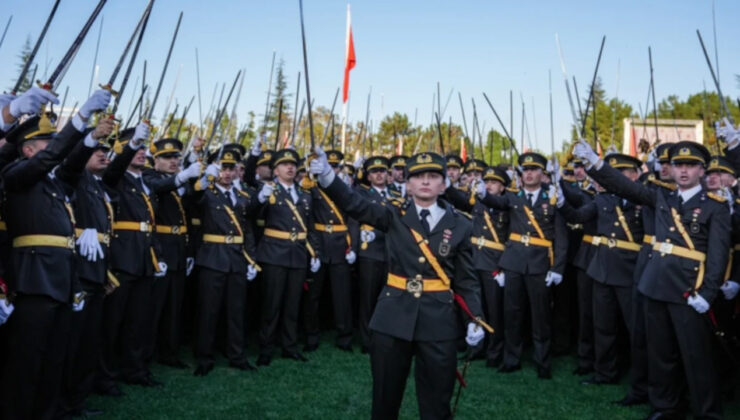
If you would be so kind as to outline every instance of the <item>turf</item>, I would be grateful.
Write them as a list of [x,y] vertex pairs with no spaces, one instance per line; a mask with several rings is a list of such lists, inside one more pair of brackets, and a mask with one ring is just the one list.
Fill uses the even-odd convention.
[[[218,358],[215,369],[205,378],[193,377],[192,369],[180,370],[158,365],[152,365],[153,374],[166,384],[160,388],[145,388],[137,386],[121,386],[126,395],[120,398],[93,396],[87,405],[105,410],[104,419],[361,419],[369,418],[371,405],[371,381],[369,357],[358,352],[350,354],[334,349],[327,336],[318,350],[309,355],[310,362],[305,363],[279,358],[274,359],[271,365],[256,372],[242,372],[229,368],[224,358]],[[490,418],[513,419],[640,419],[650,414],[648,407],[625,408],[609,403],[624,396],[627,385],[584,386],[579,384],[580,378],[571,374],[575,364],[572,356],[553,359],[553,380],[538,380],[533,365],[525,362],[521,371],[508,374],[497,373],[495,369],[487,368],[483,361],[473,361],[467,371],[468,388],[462,391],[456,418],[481,420]],[[404,398],[400,417],[404,419],[418,418],[412,371]],[[724,409],[725,418],[740,418],[740,402],[725,402]],[[190,352],[183,351],[186,360]]]

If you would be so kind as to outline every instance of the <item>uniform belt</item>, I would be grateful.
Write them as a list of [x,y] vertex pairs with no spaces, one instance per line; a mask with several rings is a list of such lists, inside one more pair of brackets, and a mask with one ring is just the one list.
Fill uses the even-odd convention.
[[304,240],[308,237],[305,232],[290,232],[282,231],[270,228],[266,228],[264,231],[264,236],[271,237],[271,238],[289,240],[293,241],[300,240]]
[[601,236],[593,236],[591,243],[595,246],[604,245],[610,248],[615,248],[632,251],[639,252],[642,246],[638,243]]
[[164,234],[181,235],[187,233],[187,226],[183,225],[166,226],[162,225],[156,225],[155,229],[156,233]]
[[[104,244],[106,245],[110,245],[110,235],[106,233],[97,232],[97,238],[99,242]],[[83,231],[83,229],[79,228],[75,228],[75,235],[78,239],[80,237]]]
[[591,244],[593,245],[594,237],[595,236],[584,234],[582,238],[582,241],[586,243]]
[[415,297],[419,298],[422,292],[433,292],[446,291],[450,289],[449,285],[446,285],[440,278],[425,279],[420,275],[410,278],[405,277],[390,273],[389,272],[387,279],[387,284],[392,287],[408,291],[409,293],[413,293]]
[[209,243],[226,244],[242,244],[244,240],[243,236],[225,235],[203,234],[203,242]]
[[481,236],[479,237],[471,237],[471,244],[478,246],[479,249],[483,247],[492,249],[500,251],[503,251],[505,248],[504,244],[497,242],[485,239],[485,238]]
[[194,226],[200,226],[201,224],[201,220],[198,218],[192,218],[191,221],[191,225]]
[[25,235],[14,238],[12,244],[13,248],[40,246],[57,247],[71,249],[69,250],[74,250],[75,246],[75,241],[74,237],[61,236],[55,235],[44,235],[41,234],[37,235]]
[[133,231],[149,233],[153,231],[152,226],[149,222],[121,221],[115,221],[113,225],[113,229],[116,230]]
[[330,234],[340,232],[346,232],[348,228],[346,225],[326,224],[320,224],[316,223],[314,226],[316,230]]
[[7,226],[5,221],[0,220],[0,231],[5,231],[7,230]]
[[552,247],[552,241],[540,238],[530,236],[529,234],[522,235],[517,233],[511,233],[508,239],[522,243],[526,246],[533,245],[544,247]]
[[655,237],[652,235],[644,235],[643,238],[643,244],[652,245],[656,244],[655,243]]
[[688,248],[664,242],[656,242],[653,246],[653,250],[660,252],[662,256],[667,254],[670,255],[675,255],[684,258],[690,259],[699,262],[705,262],[706,258],[706,254],[702,252],[688,249]]

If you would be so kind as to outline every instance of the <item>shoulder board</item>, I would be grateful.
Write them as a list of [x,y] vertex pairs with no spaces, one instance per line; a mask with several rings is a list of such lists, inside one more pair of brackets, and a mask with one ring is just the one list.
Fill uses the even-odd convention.
[[519,193],[520,190],[516,188],[508,187],[507,186],[506,191],[513,193]]
[[240,190],[237,189],[237,192],[241,195],[245,197],[249,198],[250,196],[246,191]]
[[648,179],[648,181],[654,184],[672,191],[674,191],[678,188],[675,184],[669,183],[653,178],[654,179]]
[[581,191],[590,195],[595,195],[596,193],[596,191],[592,189],[588,188],[590,189],[584,189]]
[[399,207],[404,207],[404,201],[405,200],[401,199],[390,198],[386,200],[393,205]]
[[401,192],[395,189],[388,188],[388,190],[390,193],[390,195],[393,195],[400,198],[402,197]]
[[462,211],[458,209],[455,209],[455,213],[459,214],[465,217],[470,220],[472,220],[472,215],[466,212]]
[[457,188],[459,190],[463,192],[467,192],[469,191],[469,187],[467,186],[456,186],[458,187],[454,187]]
[[724,197],[712,192],[708,192],[706,196],[718,202],[723,203],[727,201],[728,200]]
[[735,201],[736,204],[740,204],[740,198],[736,198]]
[[362,189],[370,191],[368,190],[370,190],[370,186],[363,184],[359,184],[359,188]]

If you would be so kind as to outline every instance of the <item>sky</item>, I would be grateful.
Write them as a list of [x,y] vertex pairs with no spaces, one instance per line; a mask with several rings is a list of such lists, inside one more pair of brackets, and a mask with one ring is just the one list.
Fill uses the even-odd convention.
[[[450,91],[455,90],[443,118],[462,124],[457,92],[462,94],[469,126],[472,113],[471,98],[475,100],[481,125],[501,131],[481,92],[485,91],[508,126],[510,90],[514,96],[514,138],[521,135],[522,98],[525,105],[531,142],[535,148],[550,152],[548,71],[552,74],[555,149],[568,137],[572,121],[554,36],[558,33],[569,78],[576,77],[581,98],[585,98],[592,77],[602,36],[607,36],[599,74],[608,97],[617,96],[637,109],[638,103],[645,107],[649,80],[648,45],[652,50],[657,100],[674,94],[684,98],[703,89],[703,82],[711,92],[714,86],[696,35],[699,28],[714,61],[712,0],[533,1],[467,0],[364,0],[351,3],[353,33],[357,64],[351,74],[349,120],[364,120],[368,92],[372,89],[370,117],[376,124],[386,115],[401,111],[425,126],[432,122],[432,99],[439,81],[443,107]],[[179,72],[174,98],[183,106],[197,93],[195,50],[199,53],[202,114],[207,112],[216,84],[231,84],[239,68],[247,71],[237,111],[240,123],[245,122],[249,111],[263,115],[273,50],[284,61],[289,93],[294,94],[298,70],[303,72],[298,0],[156,0],[137,61],[120,108],[128,113],[136,80],[141,76],[144,58],[147,62],[147,82],[156,87],[180,10],[185,14],[154,114],[155,123],[161,117]],[[347,2],[337,0],[304,0],[304,7],[311,93],[317,105],[328,107],[343,79]],[[54,0],[4,0],[0,8],[0,31],[12,14],[12,23],[0,51],[0,86],[7,90],[16,82],[20,49],[29,36],[34,43]],[[108,79],[148,0],[108,0],[101,14],[103,24],[97,63],[99,69],[98,84]],[[96,5],[96,0],[62,0],[37,57],[40,76],[51,74]],[[719,71],[723,94],[734,99],[740,96],[735,74],[740,74],[740,57],[732,42],[740,38],[740,1],[715,0]],[[95,47],[100,29],[101,17],[96,21],[59,88],[60,97],[67,85],[70,90],[68,105],[86,99],[94,66]],[[197,95],[189,119],[198,119]],[[305,83],[299,96],[305,99]]]

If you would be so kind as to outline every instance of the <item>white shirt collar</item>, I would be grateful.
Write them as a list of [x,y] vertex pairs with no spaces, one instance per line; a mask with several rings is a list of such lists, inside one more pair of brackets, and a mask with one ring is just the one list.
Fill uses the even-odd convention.
[[379,188],[374,186],[372,187],[377,193],[382,195],[383,192],[385,192],[385,196],[387,197],[389,196],[388,189],[386,188]]
[[129,170],[125,171],[128,173],[136,179],[141,178],[142,174],[140,173],[138,173],[138,174]]
[[215,185],[222,193],[226,194],[227,191],[231,191],[232,189],[231,187],[227,188],[224,187],[217,183]]
[[691,198],[701,191],[702,187],[701,184],[697,184],[697,185],[693,187],[686,190],[678,190],[678,195],[682,197],[684,203],[688,202]]
[[[427,217],[427,221],[429,224],[430,233],[445,214],[445,210],[442,208],[435,201],[431,206],[425,208],[430,211],[430,215]],[[415,207],[417,212],[417,216],[421,219],[421,212],[425,207],[418,206],[415,202]]]
[[[532,197],[535,203],[541,192],[541,188],[538,188],[538,189],[534,191],[530,191],[523,189],[524,196],[526,199],[528,194],[532,194]],[[533,204],[530,200],[530,205],[534,205]]]

